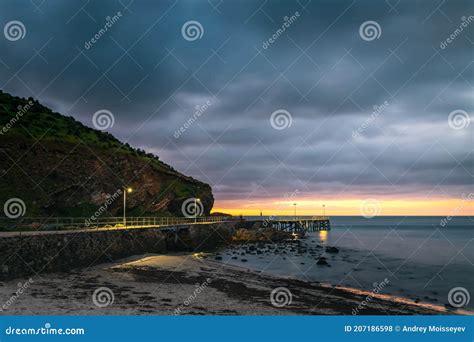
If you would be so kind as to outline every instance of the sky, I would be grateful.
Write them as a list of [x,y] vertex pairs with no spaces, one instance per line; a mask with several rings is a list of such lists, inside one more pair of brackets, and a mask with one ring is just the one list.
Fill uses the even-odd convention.
[[[214,210],[235,214],[268,215],[298,214],[318,215],[324,212],[328,215],[474,215],[472,196],[474,192],[473,127],[474,81],[473,77],[474,5],[473,1],[344,1],[159,1],[143,0],[100,1],[45,1],[3,0],[0,4],[0,24],[4,29],[0,41],[0,89],[18,96],[34,96],[44,104],[89,126],[106,130],[125,142],[155,154],[181,172],[211,185],[215,196]],[[114,120],[96,120],[103,115]]]

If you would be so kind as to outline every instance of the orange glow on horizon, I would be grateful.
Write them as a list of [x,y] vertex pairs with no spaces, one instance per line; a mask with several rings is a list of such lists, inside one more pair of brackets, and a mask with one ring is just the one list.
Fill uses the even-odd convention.
[[415,198],[405,199],[375,199],[371,200],[363,199],[320,200],[300,199],[292,198],[294,199],[276,200],[242,201],[236,200],[217,200],[212,211],[230,214],[236,216],[240,215],[249,216],[259,216],[261,211],[263,216],[277,216],[294,215],[294,207],[293,203],[296,203],[296,215],[323,215],[323,205],[325,205],[326,216],[362,216],[364,212],[368,214],[377,214],[374,216],[474,216],[474,210],[473,199],[419,199]]

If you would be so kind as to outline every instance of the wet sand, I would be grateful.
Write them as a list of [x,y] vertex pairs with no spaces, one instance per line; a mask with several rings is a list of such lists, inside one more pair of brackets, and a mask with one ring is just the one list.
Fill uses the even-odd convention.
[[[32,277],[33,281],[24,292],[12,301],[12,296],[29,278],[0,283],[0,306],[9,301],[10,305],[0,314],[19,315],[33,314],[38,315],[191,315],[331,315],[340,314],[349,315],[370,295],[371,300],[357,313],[361,315],[397,315],[468,314],[464,311],[449,311],[445,307],[415,303],[411,301],[385,295],[377,295],[349,288],[340,288],[318,283],[286,278],[280,278],[247,270],[241,267],[226,265],[210,258],[203,258],[198,255],[178,254],[174,255],[145,255],[66,273],[55,273]],[[271,294],[277,287],[275,300],[272,304]]]

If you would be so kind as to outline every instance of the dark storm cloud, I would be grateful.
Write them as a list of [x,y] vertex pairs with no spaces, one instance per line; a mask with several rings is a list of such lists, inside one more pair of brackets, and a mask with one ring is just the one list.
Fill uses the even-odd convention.
[[[430,1],[402,1],[394,6],[382,1],[229,1],[218,4],[205,1],[137,1],[46,1],[39,5],[28,1],[2,1],[0,15],[2,26],[12,20],[21,20],[28,30],[25,38],[18,41],[0,40],[0,87],[13,94],[38,97],[45,104],[64,114],[73,116],[92,127],[92,114],[103,107],[115,113],[115,126],[108,131],[131,144],[153,152],[181,171],[213,184],[217,199],[278,196],[298,188],[308,195],[411,194],[432,194],[459,196],[472,188],[473,163],[472,158],[472,124],[462,130],[453,130],[448,124],[448,114],[457,108],[472,113],[473,85],[472,47],[474,22],[443,49],[439,47],[473,11],[472,2],[438,3]],[[204,29],[203,38],[189,42],[181,36],[181,26],[190,19],[200,22]],[[292,126],[283,130],[272,129],[269,116],[279,108],[291,112]],[[368,20],[377,21],[382,31],[379,39],[364,41],[359,34],[359,25]],[[119,10],[123,16],[87,50],[84,46]],[[190,124],[185,125],[199,107],[209,102],[210,106]],[[282,34],[276,33],[288,16],[293,22]],[[262,47],[275,33],[279,36],[274,42]],[[386,107],[374,116],[374,105]],[[176,131],[187,125],[177,139]]]

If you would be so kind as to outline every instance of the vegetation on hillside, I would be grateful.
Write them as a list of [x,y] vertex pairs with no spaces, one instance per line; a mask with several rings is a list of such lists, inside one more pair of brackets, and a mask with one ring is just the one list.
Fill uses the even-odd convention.
[[158,163],[161,167],[177,172],[174,168],[159,160],[159,157],[151,153],[148,153],[141,149],[132,147],[127,143],[122,143],[111,134],[107,132],[94,129],[86,126],[72,117],[61,115],[42,105],[36,100],[32,98],[23,98],[9,95],[0,90],[0,135],[6,135],[7,134],[11,136],[15,135],[48,141],[77,143],[81,142],[96,148],[115,149],[117,153],[125,153]]
[[[16,97],[0,91],[0,204],[11,198],[21,198],[26,204],[28,216],[90,216],[106,201],[107,197],[122,188],[130,186],[135,189],[127,198],[127,214],[131,216],[161,216],[165,215],[182,216],[181,204],[190,197],[197,197],[201,199],[203,207],[202,214],[208,215],[214,201],[210,186],[180,173],[154,155],[121,142],[109,133],[88,127],[74,119],[54,112],[33,99]],[[107,216],[121,216],[122,202],[117,200],[107,208]]]

